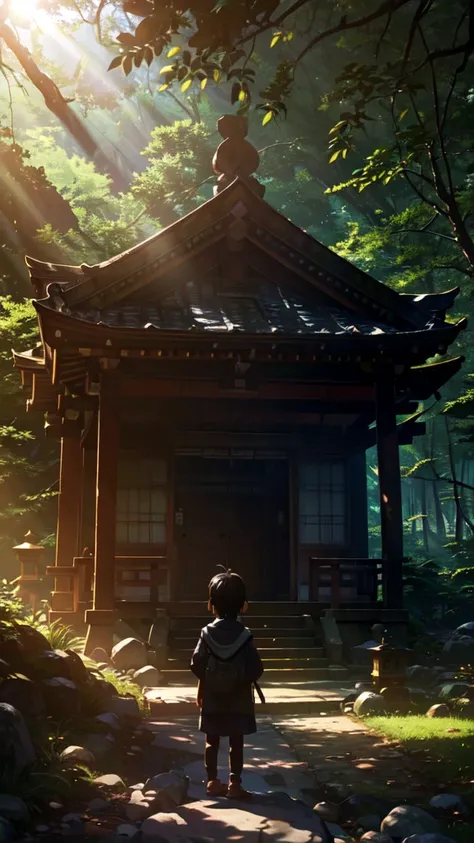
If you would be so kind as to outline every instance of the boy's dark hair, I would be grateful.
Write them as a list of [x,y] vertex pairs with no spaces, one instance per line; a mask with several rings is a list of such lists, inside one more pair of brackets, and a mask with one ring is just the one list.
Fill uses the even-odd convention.
[[220,617],[228,616],[232,616],[236,617],[246,602],[246,588],[244,582],[240,576],[229,569],[227,569],[213,577],[209,584],[209,601],[208,605],[210,610],[214,609]]

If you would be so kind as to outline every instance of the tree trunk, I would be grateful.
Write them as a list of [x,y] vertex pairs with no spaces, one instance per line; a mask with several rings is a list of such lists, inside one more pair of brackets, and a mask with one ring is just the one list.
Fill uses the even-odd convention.
[[421,483],[421,513],[422,519],[423,537],[424,547],[425,551],[428,551],[429,543],[429,523],[428,518],[427,495],[427,485],[424,479]]
[[85,154],[94,161],[98,168],[108,173],[117,189],[126,189],[126,183],[118,168],[106,157],[86,127],[65,98],[53,80],[40,70],[28,49],[22,45],[13,29],[3,21],[0,25],[0,37],[15,56],[28,78],[41,94],[48,109],[53,113],[79,145]]
[[439,493],[438,485],[436,481],[433,481],[432,485],[432,489],[434,504],[434,510],[437,536],[439,541],[442,543],[446,543],[446,529],[442,509]]

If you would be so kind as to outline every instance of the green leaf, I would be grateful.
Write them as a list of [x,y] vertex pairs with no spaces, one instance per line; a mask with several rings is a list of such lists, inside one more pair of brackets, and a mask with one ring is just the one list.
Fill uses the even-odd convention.
[[238,101],[242,103],[246,101],[247,97],[246,91],[242,90],[239,93],[238,97]]
[[206,77],[202,79],[200,84],[201,90],[204,90],[206,88],[208,81],[208,77]]
[[176,46],[171,48],[167,54],[167,58],[172,58],[179,54],[181,50],[180,46]]
[[338,149],[332,155],[329,160],[329,164],[331,164],[335,162],[338,158],[341,153],[342,150]]
[[262,125],[264,126],[268,124],[273,118],[273,116],[274,116],[272,111],[268,111],[265,115],[262,121]]
[[194,79],[190,78],[184,81],[181,85],[181,92],[184,93],[191,87],[193,80]]
[[221,71],[219,69],[215,68],[213,71],[213,78],[215,83],[218,85],[222,77]]
[[400,114],[398,119],[401,122],[407,114],[409,110],[410,109],[406,108]]
[[162,75],[170,73],[175,71],[175,65],[168,65],[160,69],[160,75]]
[[169,85],[165,83],[158,88],[158,92],[162,92],[168,89],[169,87]]
[[281,38],[283,33],[281,31],[276,33],[275,34],[271,40],[270,47],[273,48],[278,43]]

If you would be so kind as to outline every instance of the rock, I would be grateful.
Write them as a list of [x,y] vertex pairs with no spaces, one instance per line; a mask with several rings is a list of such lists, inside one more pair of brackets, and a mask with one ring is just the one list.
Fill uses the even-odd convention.
[[59,650],[48,650],[37,654],[33,665],[34,673],[37,678],[48,679],[58,677],[62,677],[68,679],[72,679],[71,673],[70,660],[66,652]]
[[117,842],[123,840],[132,840],[138,837],[140,830],[135,826],[128,824],[120,824],[116,829],[115,833]]
[[455,631],[454,635],[461,637],[467,637],[474,638],[474,621],[472,622],[468,622],[459,626]]
[[[142,843],[156,843],[164,841],[170,841],[170,843],[185,838],[184,834],[177,833],[179,826],[184,827],[187,825],[186,820],[174,812],[169,814],[163,813],[158,813],[146,819],[141,826]],[[183,827],[178,831],[184,831]]]
[[469,689],[469,684],[462,682],[452,682],[447,684],[443,685],[439,693],[439,698],[445,700],[453,700],[458,699],[465,696]]
[[136,721],[141,719],[140,711],[136,697],[124,697],[116,696],[111,698],[109,705],[110,705],[110,711],[116,715],[121,721]]
[[93,770],[96,762],[93,753],[88,749],[84,747],[76,745],[72,745],[67,747],[61,752],[60,759],[65,766],[70,766],[83,765]]
[[474,719],[474,701],[468,698],[461,698],[454,701],[454,708],[453,713],[454,715],[463,719]]
[[474,663],[474,638],[466,636],[462,638],[457,637],[453,637],[444,644],[441,654],[441,659],[444,664],[451,665],[465,665]]
[[2,752],[2,761],[8,763],[12,773],[16,775],[20,773],[28,766],[34,762],[36,757],[35,751],[29,733],[22,715],[17,709],[7,703],[0,703],[0,745]]
[[66,650],[67,661],[69,672],[69,677],[77,686],[88,685],[91,679],[91,675],[80,655],[76,652],[70,649]]
[[120,721],[118,717],[115,713],[111,712],[106,712],[96,716],[95,720],[100,723],[106,726],[113,731],[120,731],[121,727]]
[[110,659],[108,654],[103,648],[97,647],[91,653],[89,658],[93,661],[100,665],[102,664],[109,665],[110,663]]
[[112,774],[107,774],[98,777],[94,779],[93,783],[97,786],[104,789],[112,790],[118,792],[125,792],[127,788],[124,782],[118,775]]
[[431,834],[429,833],[427,834],[415,834],[408,837],[403,840],[402,843],[457,843],[453,838],[449,838],[443,834],[439,833],[435,833]]
[[147,687],[158,687],[160,684],[161,675],[157,668],[150,665],[148,665],[133,672],[133,681],[142,688]]
[[46,636],[42,633],[38,629],[27,624],[22,624],[17,627],[16,634],[17,639],[27,658],[30,656],[35,656],[52,649],[51,645]]
[[373,831],[378,832],[380,828],[382,817],[378,814],[367,814],[358,818],[357,823],[358,827],[362,829],[364,832]]
[[437,718],[444,717],[451,717],[451,712],[449,708],[446,704],[442,703],[440,704],[435,704],[430,707],[426,714],[427,717]]
[[144,792],[151,791],[156,791],[158,796],[164,792],[174,800],[175,806],[183,804],[187,798],[189,783],[189,778],[173,772],[159,774],[153,777],[146,782]]
[[70,813],[62,817],[62,826],[68,834],[78,835],[83,833],[84,827],[84,823],[80,814],[76,813]]
[[340,815],[339,805],[335,804],[337,803],[323,801],[318,803],[314,806],[313,811],[319,815],[322,819],[328,822],[338,823]]
[[354,794],[343,801],[340,806],[341,816],[343,820],[348,820],[355,821],[364,816],[369,815],[374,815],[385,816],[393,809],[393,804],[383,798],[369,794]]
[[88,804],[87,808],[90,813],[97,814],[105,813],[110,810],[112,806],[108,800],[98,797],[91,800]]
[[22,713],[25,717],[41,717],[45,711],[45,703],[40,689],[36,683],[25,677],[16,676],[5,679],[0,686],[0,702],[8,703]]
[[92,733],[85,736],[84,743],[87,749],[98,759],[100,759],[107,755],[115,747],[115,742],[114,738],[110,733],[106,735],[94,733]]
[[126,671],[132,668],[136,670],[143,667],[147,664],[147,652],[146,647],[143,642],[135,638],[126,638],[113,647],[111,659],[114,666],[120,670]]
[[413,685],[418,688],[429,688],[436,682],[437,674],[432,668],[421,665],[411,665],[407,667],[406,673],[407,685]]
[[385,832],[375,831],[367,831],[360,839],[360,843],[394,843],[393,838]]
[[381,714],[386,708],[386,702],[383,697],[370,691],[366,691],[359,695],[354,703],[354,714],[357,716],[363,716]]
[[54,717],[63,718],[65,711],[70,717],[78,714],[80,710],[80,697],[79,692],[74,682],[64,677],[55,677],[41,681],[41,688],[46,705],[47,713]]
[[9,821],[6,818],[0,817],[0,843],[9,843],[13,840],[15,835],[13,827]]
[[154,795],[148,800],[141,791],[133,791],[130,797],[129,803],[127,805],[125,811],[127,818],[133,822],[137,822],[145,820],[154,813],[156,809],[154,803]]
[[20,797],[9,794],[0,794],[0,816],[15,823],[23,823],[28,822],[30,816],[28,807]]
[[381,831],[386,831],[394,837],[402,840],[410,835],[416,834],[435,833],[439,831],[438,821],[424,810],[415,806],[407,805],[401,805],[394,808],[383,820],[381,824]]
[[468,809],[462,798],[459,795],[450,793],[443,793],[434,796],[430,801],[430,807],[438,812],[451,814],[453,813],[466,814],[468,813]]

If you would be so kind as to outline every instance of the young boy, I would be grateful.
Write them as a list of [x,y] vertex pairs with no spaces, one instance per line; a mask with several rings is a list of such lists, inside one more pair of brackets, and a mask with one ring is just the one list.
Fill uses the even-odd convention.
[[[206,735],[205,764],[207,776],[207,794],[214,797],[225,796],[232,798],[243,798],[249,795],[242,788],[241,779],[243,764],[244,735],[256,733],[253,686],[263,673],[263,666],[251,634],[238,619],[238,615],[245,613],[248,608],[245,585],[241,577],[228,570],[213,577],[209,584],[208,610],[216,615],[217,619],[203,629],[192,658],[191,669],[199,680],[198,703],[201,710],[200,728]],[[218,779],[218,755],[221,736],[229,738],[230,779],[228,787]]]

